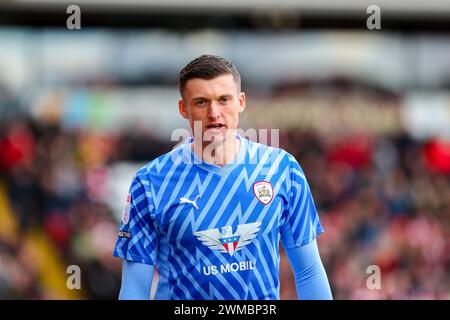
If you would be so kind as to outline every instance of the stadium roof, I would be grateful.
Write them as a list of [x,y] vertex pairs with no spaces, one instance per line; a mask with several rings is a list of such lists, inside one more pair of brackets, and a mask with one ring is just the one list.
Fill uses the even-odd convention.
[[342,0],[338,1],[324,0],[233,0],[220,1],[200,0],[129,0],[125,1],[121,0],[7,0],[0,4],[4,5],[26,7],[38,6],[41,7],[50,7],[75,4],[99,9],[122,10],[124,9],[129,10],[182,10],[209,11],[222,10],[239,11],[268,10],[297,10],[307,12],[315,12],[322,13],[326,12],[336,14],[365,12],[368,6],[375,4],[381,8],[382,12],[391,15],[407,15],[409,14],[423,16],[428,15],[450,15],[450,1],[446,0],[378,0],[374,2],[373,0]]

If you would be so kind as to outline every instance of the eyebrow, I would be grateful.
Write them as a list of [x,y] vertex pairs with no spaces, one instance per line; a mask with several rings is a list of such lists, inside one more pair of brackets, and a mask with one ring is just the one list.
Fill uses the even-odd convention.
[[195,97],[190,100],[194,102],[195,102],[203,100],[209,101],[209,99],[204,97]]
[[219,98],[229,97],[227,98],[232,97],[234,96],[231,94],[222,94],[224,95],[220,95]]
[[[197,96],[199,97],[195,97],[190,100],[193,101],[205,100],[209,101],[211,99],[201,96]],[[229,93],[225,93],[227,94],[223,94],[219,96],[218,95],[218,99],[226,97],[233,97],[233,94]]]

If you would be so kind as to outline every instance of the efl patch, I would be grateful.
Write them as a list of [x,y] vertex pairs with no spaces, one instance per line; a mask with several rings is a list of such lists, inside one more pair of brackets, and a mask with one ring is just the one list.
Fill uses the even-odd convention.
[[130,212],[131,196],[132,195],[128,194],[127,197],[126,205],[122,215],[122,223],[126,225],[127,224],[129,223],[130,216]]
[[274,195],[273,192],[272,184],[270,182],[266,181],[260,181],[255,183],[254,182],[253,188],[254,194],[259,201],[265,205],[269,204],[272,200]]
[[131,235],[130,236],[130,232],[123,231],[119,231],[119,237],[127,238],[130,239]]

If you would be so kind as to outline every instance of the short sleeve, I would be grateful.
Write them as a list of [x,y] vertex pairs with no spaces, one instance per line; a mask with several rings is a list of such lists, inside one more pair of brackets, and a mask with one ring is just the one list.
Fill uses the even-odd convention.
[[120,224],[119,233],[113,255],[117,257],[131,261],[154,265],[156,265],[156,261],[159,236],[156,219],[154,217],[154,209],[151,192],[150,182],[139,177],[135,176],[132,183],[126,200],[127,200]]
[[285,211],[283,212],[282,223],[280,230],[282,243],[285,248],[290,248],[302,246],[312,241],[320,234],[324,231],[319,219],[318,213],[306,178],[304,173],[300,166],[293,156],[289,155],[290,178],[289,202]]

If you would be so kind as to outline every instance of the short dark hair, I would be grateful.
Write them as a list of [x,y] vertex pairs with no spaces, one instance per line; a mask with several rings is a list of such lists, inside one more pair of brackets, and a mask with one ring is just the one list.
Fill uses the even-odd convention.
[[241,77],[234,64],[222,57],[214,55],[203,55],[188,63],[180,72],[178,85],[180,93],[183,97],[183,91],[188,80],[195,78],[198,78],[208,80],[213,79],[221,75],[228,74],[232,74],[234,79],[238,85],[239,91],[241,87]]

